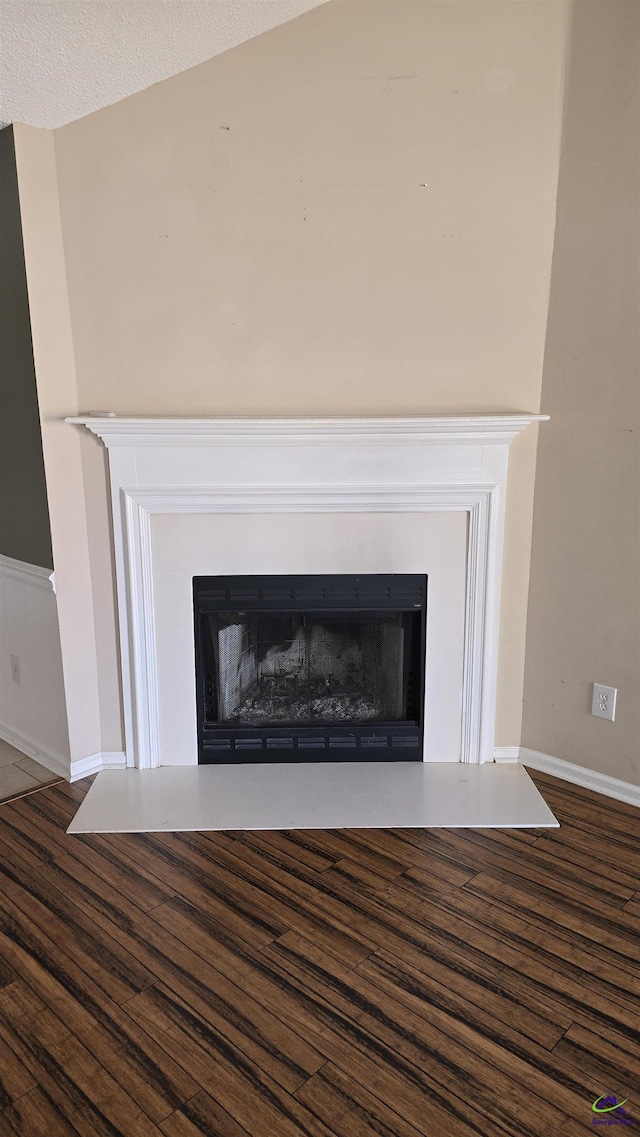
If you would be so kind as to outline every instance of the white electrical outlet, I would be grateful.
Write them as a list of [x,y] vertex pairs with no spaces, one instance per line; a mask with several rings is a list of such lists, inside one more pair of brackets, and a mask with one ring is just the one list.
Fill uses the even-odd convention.
[[592,715],[614,721],[615,717],[615,713],[617,690],[618,689],[594,683],[591,712]]
[[11,668],[11,672],[12,680],[19,685],[21,681],[20,658],[13,654],[10,656]]

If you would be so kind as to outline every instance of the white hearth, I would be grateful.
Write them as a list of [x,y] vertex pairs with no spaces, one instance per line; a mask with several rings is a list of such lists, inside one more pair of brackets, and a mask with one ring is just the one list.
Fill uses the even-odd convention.
[[424,761],[481,763],[493,759],[499,601],[508,447],[516,434],[545,415],[508,414],[422,418],[293,420],[73,418],[66,421],[89,428],[108,447],[117,580],[127,764],[140,768],[197,764],[192,576],[196,575],[307,573],[427,573],[429,578]]

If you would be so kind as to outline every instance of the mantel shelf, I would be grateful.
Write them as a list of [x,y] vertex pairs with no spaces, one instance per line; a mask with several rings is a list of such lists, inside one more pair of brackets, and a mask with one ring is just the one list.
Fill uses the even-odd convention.
[[66,423],[84,426],[103,440],[106,446],[209,445],[294,444],[377,444],[407,442],[510,443],[516,435],[533,423],[548,420],[548,415],[519,413],[461,414],[437,416],[330,418],[244,418],[106,417],[89,415],[65,418]]

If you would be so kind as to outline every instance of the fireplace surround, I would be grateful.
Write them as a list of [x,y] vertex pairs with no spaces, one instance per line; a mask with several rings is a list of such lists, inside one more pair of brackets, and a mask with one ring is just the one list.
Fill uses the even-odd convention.
[[[99,436],[108,450],[119,627],[123,711],[127,763],[131,766],[186,765],[198,763],[193,600],[193,576],[254,572],[415,573],[429,575],[430,626],[427,647],[427,673],[437,676],[425,689],[423,758],[428,761],[485,762],[493,759],[500,587],[508,449],[515,435],[543,416],[522,413],[367,419],[154,419],[87,416],[66,420]],[[238,558],[231,563],[229,536],[240,536]],[[266,553],[256,565],[256,534],[261,533]],[[284,564],[294,546],[298,550],[296,563]]]

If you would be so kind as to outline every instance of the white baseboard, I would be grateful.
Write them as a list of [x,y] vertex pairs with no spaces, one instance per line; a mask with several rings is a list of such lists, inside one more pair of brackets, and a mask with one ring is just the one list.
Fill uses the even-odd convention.
[[521,747],[519,760],[524,765],[618,800],[640,807],[640,786],[613,777],[537,751]]
[[69,758],[64,755],[53,750],[23,731],[10,725],[6,721],[0,720],[0,738],[27,756],[38,762],[57,776],[69,779],[70,765]]
[[519,762],[520,746],[509,746],[507,747],[494,747],[493,756],[495,763],[515,763]]
[[56,775],[72,782],[107,769],[126,769],[126,755],[122,752],[101,752],[71,763],[67,757],[47,747],[21,730],[14,727],[0,719],[0,738],[27,756],[32,758]]
[[107,769],[126,769],[126,755],[122,752],[99,752],[71,763],[70,776],[71,782],[100,772]]

